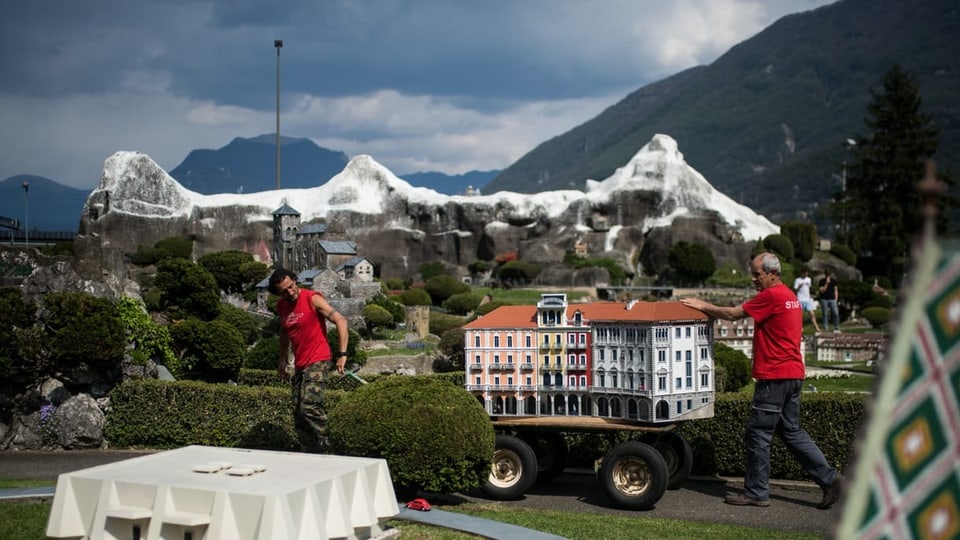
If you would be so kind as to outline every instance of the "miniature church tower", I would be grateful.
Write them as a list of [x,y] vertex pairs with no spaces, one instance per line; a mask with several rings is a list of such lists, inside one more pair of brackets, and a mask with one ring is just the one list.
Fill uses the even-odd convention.
[[300,224],[301,214],[290,206],[284,201],[281,207],[273,212],[273,258],[275,267],[294,268],[296,255],[295,244]]

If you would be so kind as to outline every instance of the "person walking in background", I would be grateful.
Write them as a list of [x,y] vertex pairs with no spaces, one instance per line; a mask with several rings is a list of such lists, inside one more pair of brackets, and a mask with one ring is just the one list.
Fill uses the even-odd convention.
[[801,391],[806,370],[801,352],[802,326],[802,308],[794,293],[782,282],[780,260],[772,253],[762,253],[753,259],[751,266],[752,281],[758,294],[739,306],[721,307],[696,298],[681,298],[682,303],[713,318],[733,321],[751,317],[755,320],[752,375],[756,382],[745,434],[746,466],[743,494],[727,495],[725,503],[741,506],[769,506],[770,449],[773,435],[778,434],[803,468],[824,491],[817,508],[828,509],[838,500],[844,478],[837,468],[831,466],[808,433],[799,426]]
[[832,317],[835,323],[835,332],[840,332],[840,322],[838,305],[839,291],[835,278],[831,275],[831,271],[828,267],[825,271],[824,277],[819,280],[818,285],[819,296],[823,312],[823,331],[829,331],[829,321]]
[[795,292],[803,310],[810,313],[810,317],[816,332],[820,332],[820,328],[817,322],[817,318],[815,312],[816,304],[811,295],[812,280],[809,276],[809,272],[806,268],[801,271],[801,276],[796,278],[793,284],[793,288]]
[[[346,318],[332,307],[319,292],[298,287],[296,273],[280,267],[269,277],[269,291],[279,296],[277,307],[281,326],[278,365],[278,374],[283,381],[289,378],[288,362],[291,345],[294,353],[294,374],[292,380],[292,390],[294,405],[294,423],[302,449],[306,452],[319,453],[326,451],[328,439],[325,395],[328,373],[334,363],[336,371],[342,375],[345,370],[349,332]],[[338,351],[334,361],[326,333],[326,321],[332,322],[338,331]]]

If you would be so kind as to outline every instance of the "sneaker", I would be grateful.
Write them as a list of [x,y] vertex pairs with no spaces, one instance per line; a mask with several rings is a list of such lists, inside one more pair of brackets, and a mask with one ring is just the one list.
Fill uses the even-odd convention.
[[728,495],[725,499],[725,503],[737,506],[749,506],[768,507],[770,504],[769,500],[762,500],[750,498],[741,494],[734,495]]
[[834,505],[838,500],[844,484],[845,482],[845,477],[838,472],[831,484],[824,488],[821,501],[817,505],[817,509],[828,509]]

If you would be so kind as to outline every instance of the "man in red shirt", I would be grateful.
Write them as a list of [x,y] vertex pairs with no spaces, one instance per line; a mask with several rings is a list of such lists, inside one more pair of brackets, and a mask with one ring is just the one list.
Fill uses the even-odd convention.
[[780,260],[772,253],[762,253],[754,258],[751,264],[752,281],[758,293],[751,299],[736,307],[720,307],[696,298],[683,298],[681,302],[712,317],[731,321],[751,317],[755,320],[752,375],[756,382],[744,440],[747,460],[743,495],[727,495],[725,502],[735,505],[769,506],[770,447],[773,435],[778,434],[805,470],[823,490],[823,496],[817,508],[828,509],[838,500],[843,478],[838,469],[830,465],[808,433],[799,426],[800,398],[804,376],[804,365],[800,345],[802,337],[802,306],[793,291],[782,282]]
[[[294,422],[302,449],[308,452],[322,453],[327,449],[327,414],[324,398],[328,372],[332,363],[339,374],[343,375],[346,363],[349,334],[346,318],[334,309],[319,292],[298,287],[296,274],[284,268],[279,268],[269,277],[269,292],[279,295],[277,306],[281,327],[278,366],[278,374],[283,381],[290,377],[287,370],[290,346],[294,354],[294,375],[292,381],[292,388],[294,404]],[[334,323],[337,330],[339,351],[334,362],[331,362],[333,356],[326,336],[326,320]]]

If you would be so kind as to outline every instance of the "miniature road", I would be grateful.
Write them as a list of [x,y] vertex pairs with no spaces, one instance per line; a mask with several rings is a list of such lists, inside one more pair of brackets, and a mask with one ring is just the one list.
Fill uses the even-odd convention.
[[[613,508],[591,471],[569,470],[552,482],[535,485],[521,500],[501,502],[506,506],[574,512],[594,512],[628,516],[671,519],[727,524],[786,531],[797,531],[829,536],[840,513],[840,505],[828,510],[815,509],[822,493],[814,484],[776,481],[771,487],[771,505],[765,508],[732,506],[723,503],[724,494],[739,490],[738,480],[690,479],[678,490],[668,490],[652,510],[632,511]],[[0,452],[0,479],[56,480],[59,474],[110,463],[150,453],[146,451],[8,451]],[[491,502],[479,492],[468,494],[428,498],[435,504],[444,505],[460,501]]]

